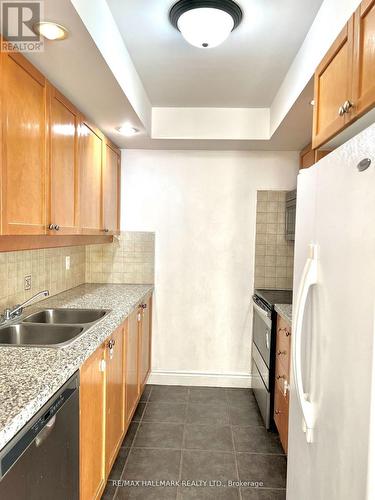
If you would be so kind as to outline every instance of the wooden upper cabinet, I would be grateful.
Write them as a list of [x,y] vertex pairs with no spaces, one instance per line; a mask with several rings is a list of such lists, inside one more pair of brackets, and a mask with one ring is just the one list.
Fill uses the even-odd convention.
[[103,166],[103,228],[106,233],[117,233],[120,229],[120,178],[121,160],[120,151],[108,141],[105,141],[104,146],[104,152],[103,157],[104,161]]
[[108,475],[116,458],[118,450],[121,445],[123,436],[125,429],[125,418],[124,414],[125,408],[125,386],[123,344],[124,338],[124,328],[120,325],[106,342],[106,474]]
[[354,43],[354,61],[353,84],[354,106],[353,110],[358,117],[374,106],[375,102],[375,5],[375,0],[364,0],[358,8],[355,14]]
[[46,234],[46,196],[47,178],[46,145],[47,127],[47,100],[46,79],[22,55],[15,53],[2,53],[2,76],[1,80],[2,110],[2,235],[21,234]]
[[80,125],[79,136],[79,152],[80,174],[79,178],[80,190],[80,226],[82,234],[99,234],[102,230],[102,167],[103,145],[103,136],[98,130],[91,126],[83,120]]
[[152,298],[150,295],[147,300],[142,303],[142,317],[140,331],[140,365],[139,369],[140,373],[140,380],[141,390],[142,392],[145,384],[146,384],[148,376],[150,372],[151,364],[151,325],[152,303]]
[[101,345],[83,365],[80,370],[80,500],[90,500],[99,499],[105,486],[105,456],[104,452],[105,448],[105,379],[104,366],[103,362],[105,355],[104,351],[105,347]]
[[79,118],[78,112],[68,100],[53,87],[49,87],[50,101],[49,109],[50,115],[50,137],[49,141],[50,149],[49,159],[50,163],[49,211],[47,219],[48,234],[75,234],[79,232],[78,223],[79,208],[78,203],[78,135]]
[[354,31],[354,16],[352,16],[318,67],[315,73],[314,96],[315,103],[314,107],[313,130],[313,135],[312,146],[314,149],[322,145],[343,129],[349,120],[350,110],[350,105],[353,101],[352,92],[353,43]]

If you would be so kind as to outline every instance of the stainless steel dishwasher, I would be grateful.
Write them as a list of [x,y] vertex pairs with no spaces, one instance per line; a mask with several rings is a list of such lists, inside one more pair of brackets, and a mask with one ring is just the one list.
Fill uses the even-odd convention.
[[78,500],[79,496],[79,378],[77,372],[63,386],[0,452],[0,499],[13,500]]

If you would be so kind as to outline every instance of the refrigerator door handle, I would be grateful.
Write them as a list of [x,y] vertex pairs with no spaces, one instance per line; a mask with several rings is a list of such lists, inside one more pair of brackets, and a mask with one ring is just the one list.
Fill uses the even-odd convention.
[[311,444],[313,440],[313,430],[315,418],[313,404],[308,400],[303,387],[302,366],[302,335],[304,314],[309,293],[311,287],[317,283],[317,244],[310,244],[310,255],[306,262],[302,275],[301,282],[298,291],[296,303],[296,312],[294,318],[294,326],[292,334],[292,356],[294,376],[297,398],[300,405],[303,417],[303,429],[306,434],[306,441]]

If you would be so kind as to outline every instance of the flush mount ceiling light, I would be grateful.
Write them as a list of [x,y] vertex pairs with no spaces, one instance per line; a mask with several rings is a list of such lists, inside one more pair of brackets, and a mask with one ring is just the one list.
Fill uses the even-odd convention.
[[49,40],[54,41],[62,40],[67,38],[69,33],[67,29],[63,26],[54,22],[50,22],[44,21],[46,22],[39,22],[35,24],[33,28],[35,32],[41,35]]
[[231,32],[240,24],[243,15],[240,7],[233,0],[180,0],[171,9],[169,15],[170,21],[173,26],[180,31],[185,40],[192,45],[201,48],[210,48],[218,46],[226,40]]
[[128,137],[132,136],[138,133],[139,131],[140,130],[128,123],[126,123],[121,126],[116,128],[116,129],[120,134],[125,136]]

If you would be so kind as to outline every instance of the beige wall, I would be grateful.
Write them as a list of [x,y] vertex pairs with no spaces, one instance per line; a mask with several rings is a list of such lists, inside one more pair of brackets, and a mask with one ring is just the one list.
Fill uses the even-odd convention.
[[148,232],[122,232],[120,236],[112,244],[98,245],[91,245],[86,247],[86,283],[105,283],[148,284],[154,282],[154,264],[155,234]]
[[122,226],[124,230],[152,231],[156,233],[155,266],[155,289],[153,313],[153,369],[151,383],[236,385],[245,386],[250,383],[249,371],[252,334],[252,296],[254,284],[254,268],[257,190],[289,190],[295,188],[298,169],[299,156],[297,152],[171,151],[124,150],[122,157]]
[[257,196],[256,239],[255,268],[255,288],[291,289],[293,284],[293,268],[294,242],[285,240],[285,207],[286,191],[258,191]]

